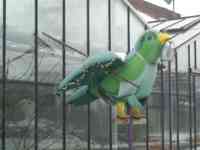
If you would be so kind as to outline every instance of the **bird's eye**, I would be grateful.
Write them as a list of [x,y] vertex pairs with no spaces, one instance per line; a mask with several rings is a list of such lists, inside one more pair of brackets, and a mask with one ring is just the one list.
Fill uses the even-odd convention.
[[147,40],[151,41],[149,40],[152,40],[152,36],[149,36],[148,35]]

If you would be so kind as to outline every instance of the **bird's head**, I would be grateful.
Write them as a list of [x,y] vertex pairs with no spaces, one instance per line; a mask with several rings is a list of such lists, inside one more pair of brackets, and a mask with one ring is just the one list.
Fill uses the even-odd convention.
[[136,48],[138,52],[139,53],[143,56],[146,61],[150,63],[156,63],[157,61],[160,57],[161,56],[164,45],[170,40],[171,36],[167,33],[158,32],[154,31],[146,31],[143,36],[139,39],[136,45]]

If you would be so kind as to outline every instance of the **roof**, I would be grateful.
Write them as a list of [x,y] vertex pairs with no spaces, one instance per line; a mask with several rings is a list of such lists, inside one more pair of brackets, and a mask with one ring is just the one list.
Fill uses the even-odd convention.
[[148,23],[151,28],[158,31],[168,32],[171,33],[172,37],[172,41],[174,41],[175,47],[173,48],[178,48],[196,37],[199,35],[200,35],[200,15],[196,15],[194,16],[182,17],[180,18],[167,20],[165,19],[160,20],[152,21]]
[[134,7],[134,8],[143,13],[146,14],[151,17],[157,19],[163,18],[172,19],[179,17],[180,17],[180,14],[168,9],[159,6],[143,0],[129,0],[129,1]]
[[147,21],[151,21],[156,20],[154,18],[144,13],[139,11],[140,10],[137,10],[138,14],[145,20]]
[[133,6],[130,2],[129,0],[122,0],[122,2],[124,2],[127,6],[128,7],[129,7],[131,12],[134,13],[134,14],[137,18],[144,26],[148,28],[148,23],[146,21],[139,13],[135,8],[134,6],[133,8]]

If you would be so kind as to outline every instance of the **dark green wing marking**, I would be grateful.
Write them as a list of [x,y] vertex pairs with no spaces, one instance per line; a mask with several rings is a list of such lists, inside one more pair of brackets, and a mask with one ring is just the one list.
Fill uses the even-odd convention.
[[104,52],[90,57],[85,61],[81,67],[75,70],[71,73],[58,85],[57,90],[57,95],[59,95],[64,91],[77,88],[83,85],[88,85],[90,81],[94,81],[101,82],[105,77],[108,73],[115,69],[124,64],[124,62],[116,55],[110,52]]

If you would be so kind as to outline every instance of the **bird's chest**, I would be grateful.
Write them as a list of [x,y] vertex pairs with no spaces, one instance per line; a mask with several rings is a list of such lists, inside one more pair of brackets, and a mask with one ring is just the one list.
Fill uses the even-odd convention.
[[126,95],[130,94],[137,93],[141,95],[145,95],[149,93],[150,93],[151,90],[154,82],[155,81],[156,73],[156,67],[155,65],[151,65],[147,64],[147,66],[146,64],[144,70],[140,75],[139,77],[134,80],[122,81],[120,82],[120,86],[118,95]]
[[150,95],[152,91],[153,86],[156,78],[157,70],[157,66],[155,65],[149,65],[149,64],[145,66],[145,69],[139,80],[140,80],[140,84],[139,87],[136,92],[136,96],[139,97],[146,97]]
[[118,96],[131,95],[129,94],[135,93],[138,87],[137,87],[135,82],[131,81],[127,82],[125,81],[121,81],[120,84],[119,93],[118,91]]

